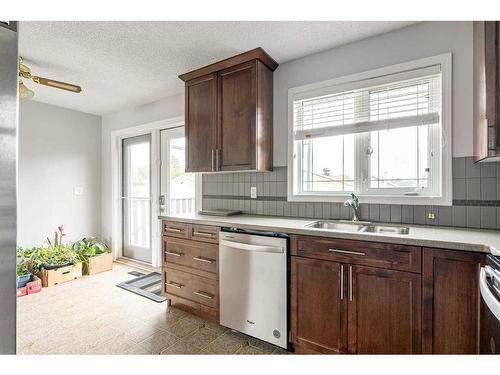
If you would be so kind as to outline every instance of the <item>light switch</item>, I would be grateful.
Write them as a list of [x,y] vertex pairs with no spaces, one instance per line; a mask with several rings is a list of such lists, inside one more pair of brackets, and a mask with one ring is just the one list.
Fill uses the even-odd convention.
[[256,199],[257,197],[257,187],[253,186],[250,189],[250,198]]
[[75,187],[74,188],[74,195],[79,196],[83,195],[84,191],[83,187],[79,186]]

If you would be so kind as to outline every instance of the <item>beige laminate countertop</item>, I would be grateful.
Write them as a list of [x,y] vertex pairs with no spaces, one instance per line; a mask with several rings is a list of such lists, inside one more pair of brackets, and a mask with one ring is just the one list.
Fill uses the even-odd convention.
[[410,233],[405,235],[384,233],[348,232],[337,230],[329,230],[305,227],[304,226],[318,220],[312,219],[307,219],[245,215],[238,215],[225,217],[200,215],[195,213],[164,216],[160,216],[159,219],[197,224],[236,227],[244,229],[249,229],[281,232],[289,234],[298,234],[360,240],[432,247],[488,253],[500,256],[500,232],[492,230],[459,229],[447,227],[438,227],[401,224],[410,228]]

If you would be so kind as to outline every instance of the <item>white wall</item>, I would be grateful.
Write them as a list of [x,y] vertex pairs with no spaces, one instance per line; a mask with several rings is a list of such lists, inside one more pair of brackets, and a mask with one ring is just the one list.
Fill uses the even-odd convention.
[[473,82],[472,71],[472,22],[424,22],[327,51],[312,55],[279,65],[274,74],[274,166],[284,166],[287,162],[287,92],[290,88],[403,62],[452,51],[453,79],[452,117],[453,145],[453,156],[471,156],[473,151],[472,114],[473,99],[472,86]]
[[165,98],[155,102],[103,116],[102,121],[102,188],[101,192],[102,202],[101,213],[102,211],[102,224],[101,231],[103,239],[111,244],[112,227],[111,229],[112,205],[111,160],[111,133],[113,130],[122,129],[184,115],[184,94]]
[[[72,240],[84,235],[100,236],[101,230],[100,200],[101,178],[101,117],[33,101],[20,103],[18,178],[18,244],[22,246],[33,246],[42,244],[47,236],[52,237],[58,225],[63,224],[68,235],[67,239]],[[74,187],[83,187],[83,194],[78,196],[74,194]]]

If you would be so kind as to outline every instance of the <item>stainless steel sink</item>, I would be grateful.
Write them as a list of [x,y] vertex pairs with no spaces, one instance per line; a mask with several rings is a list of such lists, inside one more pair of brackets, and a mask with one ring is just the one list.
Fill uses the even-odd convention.
[[373,225],[368,225],[360,229],[360,232],[380,233],[399,234],[409,234],[410,228],[408,227],[395,226]]
[[410,230],[409,227],[390,225],[379,225],[368,222],[354,222],[324,221],[317,221],[306,225],[306,227],[313,228],[321,229],[342,231],[351,232],[356,232],[397,234],[409,234]]
[[333,230],[345,231],[352,232],[357,232],[361,230],[365,225],[357,223],[330,222],[328,221],[317,221],[310,224],[306,225],[306,227],[322,229]]

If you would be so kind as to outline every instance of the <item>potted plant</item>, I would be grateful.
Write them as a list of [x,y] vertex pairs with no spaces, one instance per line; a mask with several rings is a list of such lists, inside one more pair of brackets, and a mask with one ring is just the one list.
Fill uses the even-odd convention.
[[26,259],[22,258],[18,258],[16,269],[17,281],[17,288],[21,288],[26,286],[26,284],[30,281],[32,274],[29,270],[28,267],[28,263]]
[[99,242],[94,237],[85,237],[80,240],[73,243],[72,248],[73,250],[78,256],[83,265],[84,274],[89,275],[113,269],[112,268],[112,257],[110,249],[106,244]]

